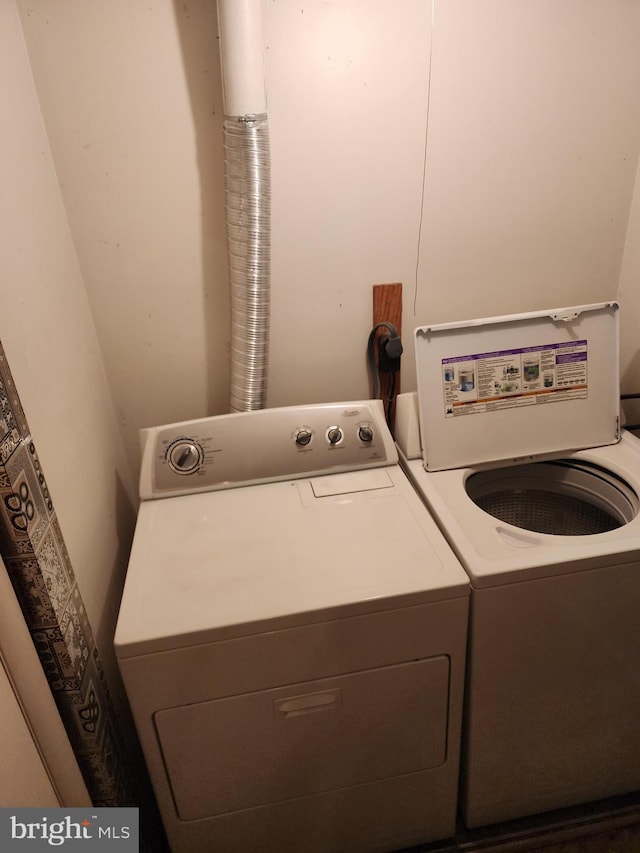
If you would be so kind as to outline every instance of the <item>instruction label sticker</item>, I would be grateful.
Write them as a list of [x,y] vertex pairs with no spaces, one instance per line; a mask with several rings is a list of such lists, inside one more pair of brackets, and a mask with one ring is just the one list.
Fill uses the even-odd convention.
[[587,367],[587,340],[582,340],[446,358],[441,361],[445,418],[521,407],[586,398],[588,394]]

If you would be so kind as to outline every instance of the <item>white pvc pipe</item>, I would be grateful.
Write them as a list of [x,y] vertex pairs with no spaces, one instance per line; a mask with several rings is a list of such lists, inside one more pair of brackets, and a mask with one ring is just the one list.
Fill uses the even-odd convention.
[[241,116],[266,113],[266,102],[264,60],[263,0],[218,0],[218,16],[225,116]]

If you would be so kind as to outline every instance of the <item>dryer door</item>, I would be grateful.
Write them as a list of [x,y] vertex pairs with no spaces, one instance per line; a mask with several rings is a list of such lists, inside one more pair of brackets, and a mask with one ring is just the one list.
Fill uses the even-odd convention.
[[445,761],[448,706],[449,658],[441,656],[341,676],[159,711],[154,717],[178,815],[183,820],[193,820],[410,773],[438,766]]

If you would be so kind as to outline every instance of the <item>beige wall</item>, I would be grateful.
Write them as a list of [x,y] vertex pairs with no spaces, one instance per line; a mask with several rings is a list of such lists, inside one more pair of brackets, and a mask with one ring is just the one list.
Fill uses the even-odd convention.
[[[367,396],[364,350],[371,323],[371,284],[401,280],[405,287],[403,388],[415,387],[410,331],[419,324],[595,301],[616,297],[640,141],[640,6],[628,0],[405,0],[342,0],[335,2],[265,2],[266,75],[273,169],[272,326],[269,405]],[[31,62],[72,231],[130,459],[137,466],[139,426],[226,411],[228,406],[228,309],[224,237],[220,85],[214,2],[18,0]]]
[[4,565],[0,558],[0,756],[0,807],[85,806],[91,802],[55,704]]
[[620,278],[619,291],[621,303],[625,309],[622,315],[622,331],[621,360],[622,390],[626,393],[640,393],[640,336],[638,332],[640,313],[640,168],[639,166],[631,211]]
[[66,0],[56,3],[18,3],[38,93],[75,244],[104,357],[119,422],[124,431],[132,464],[138,466],[138,428],[226,410],[228,403],[228,309],[223,174],[221,91],[215,1],[194,3],[151,2]]
[[[619,298],[624,310],[621,314],[621,391],[626,394],[640,394],[640,335],[638,331],[640,314],[640,166],[637,175],[619,284]],[[623,402],[623,414],[628,425],[640,425],[640,399],[633,399]]]
[[13,0],[0,0],[0,30],[2,37],[0,63],[0,171],[0,286],[1,290],[0,335],[48,483],[86,608],[108,672],[115,668],[111,640],[130,541],[136,500],[134,487],[114,409],[89,305],[56,175],[25,48],[18,14]]

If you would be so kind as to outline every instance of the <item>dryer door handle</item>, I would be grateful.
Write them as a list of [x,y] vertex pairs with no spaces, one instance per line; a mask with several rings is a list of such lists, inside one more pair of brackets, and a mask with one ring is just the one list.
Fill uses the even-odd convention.
[[275,701],[274,705],[278,715],[287,718],[298,716],[304,714],[315,713],[323,711],[336,710],[341,704],[341,689],[331,689],[311,694],[304,694],[297,696]]

